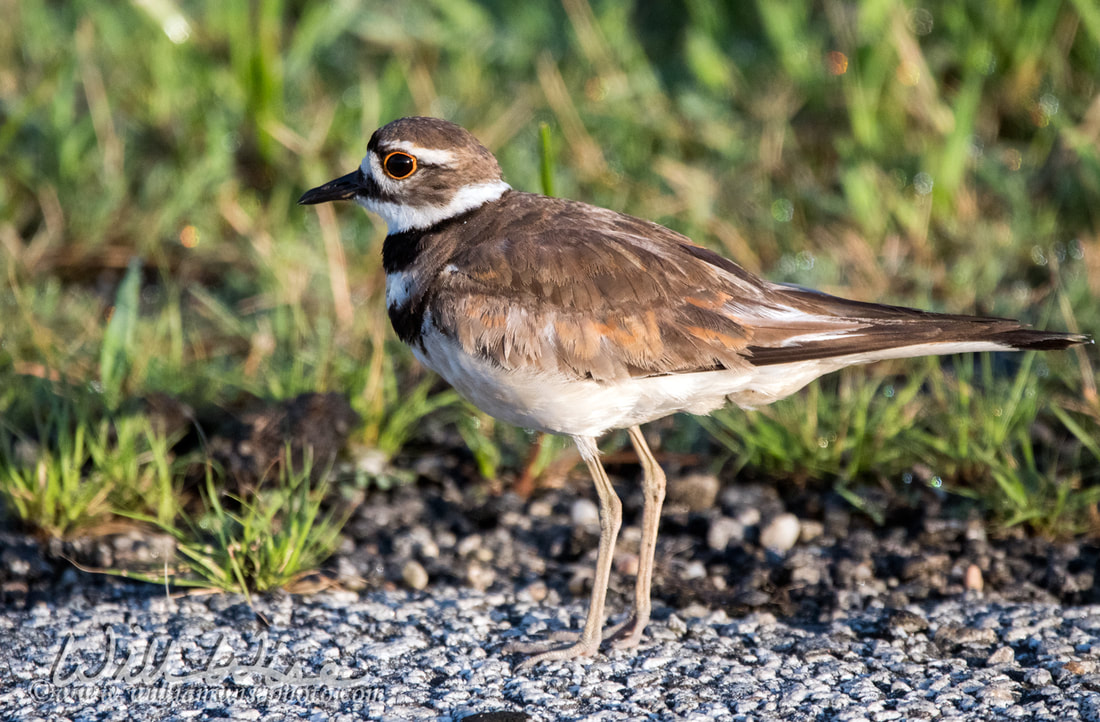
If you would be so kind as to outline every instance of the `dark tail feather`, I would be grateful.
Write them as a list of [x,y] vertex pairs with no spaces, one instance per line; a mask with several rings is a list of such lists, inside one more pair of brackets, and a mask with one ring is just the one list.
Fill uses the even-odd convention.
[[1043,331],[1025,328],[1005,331],[995,335],[988,340],[1008,345],[1018,350],[1061,350],[1080,344],[1094,342],[1088,335],[1080,334]]
[[[985,319],[976,318],[969,324],[955,316],[950,322],[941,323],[912,321],[895,324],[873,325],[853,331],[849,335],[825,340],[779,347],[749,346],[747,360],[754,365],[760,366],[848,356],[867,356],[866,361],[882,358],[928,355],[936,355],[935,345],[943,343],[943,354],[1002,350],[1006,351],[1029,350],[1058,350],[1082,343],[1091,343],[1093,339],[1081,334],[1051,332],[1024,328],[1010,321],[989,322]],[[901,350],[913,347],[913,354],[893,354],[887,352],[894,349]]]
[[[890,351],[920,346],[912,355],[935,355],[934,345],[945,344],[943,353],[991,350],[988,346],[994,344],[1006,350],[1058,350],[1093,341],[1088,335],[1030,329],[1011,319],[933,313],[911,308],[853,301],[806,289],[786,286],[781,290],[787,302],[822,320],[822,330],[827,330],[828,319],[839,319],[864,324],[862,328],[829,338],[785,345],[748,347],[748,361],[757,366],[848,356],[863,356],[869,359],[905,356]],[[964,345],[973,345],[977,348],[967,349]]]

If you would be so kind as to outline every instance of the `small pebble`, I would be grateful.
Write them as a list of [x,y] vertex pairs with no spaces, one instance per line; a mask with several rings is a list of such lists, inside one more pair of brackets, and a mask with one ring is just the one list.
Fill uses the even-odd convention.
[[570,510],[570,515],[572,523],[575,527],[598,531],[600,526],[599,519],[599,509],[595,502],[586,498],[579,498],[574,501]]
[[800,522],[794,514],[788,513],[781,513],[764,526],[760,533],[760,544],[770,551],[782,554],[790,550],[798,540],[800,531]]
[[925,618],[908,610],[901,609],[892,611],[888,619],[888,624],[892,629],[911,634],[922,632],[928,629],[928,623]]
[[740,509],[734,514],[734,518],[745,527],[752,527],[758,525],[762,518],[759,510],[754,507],[746,507]]
[[468,556],[477,551],[482,545],[482,537],[478,534],[470,534],[459,541],[456,547],[456,551],[458,555],[463,557]]
[[527,514],[532,517],[541,518],[550,517],[553,513],[553,505],[544,499],[537,499],[531,501],[528,505],[527,510]]
[[619,552],[615,554],[613,564],[615,569],[620,573],[629,576],[635,576],[638,572],[640,560],[637,554],[626,552]]
[[812,543],[824,534],[824,526],[821,522],[814,520],[800,520],[800,528],[799,541],[805,544]]
[[491,567],[482,564],[476,561],[471,561],[467,568],[466,579],[470,586],[475,589],[483,592],[489,588],[495,580],[495,573]]
[[1031,669],[1024,673],[1023,679],[1026,684],[1033,687],[1040,688],[1052,684],[1053,680],[1051,672],[1044,668]]
[[1085,675],[1095,673],[1097,668],[1097,663],[1090,660],[1073,660],[1064,664],[1063,669],[1075,675]]
[[706,567],[701,561],[695,560],[696,561],[689,562],[684,569],[682,577],[685,580],[696,580],[705,578],[707,576]]
[[439,557],[440,551],[438,544],[432,538],[428,538],[421,541],[418,546],[418,550],[421,557],[425,559],[435,559]]
[[713,474],[690,474],[682,477],[670,479],[668,483],[666,502],[669,506],[684,506],[690,511],[704,511],[714,507],[721,485],[718,477]]
[[978,629],[971,627],[949,624],[937,630],[934,636],[935,643],[941,647],[962,646],[980,647],[990,646],[997,641],[996,631],[989,629]]
[[427,587],[429,580],[429,575],[423,566],[418,562],[414,560],[409,560],[403,565],[401,574],[403,582],[410,588],[416,590],[422,590]]
[[801,587],[813,586],[819,584],[822,579],[822,568],[819,564],[810,563],[795,566],[791,569],[790,574],[791,584]]
[[521,589],[517,594],[517,598],[524,601],[539,603],[545,600],[548,595],[548,588],[545,582],[539,580],[532,583]]
[[717,551],[724,551],[732,541],[740,541],[744,539],[745,528],[738,520],[729,517],[721,516],[714,519],[709,526],[707,534],[707,544],[710,549]]
[[984,687],[978,691],[977,695],[979,699],[998,707],[1001,706],[1011,704],[1015,701],[1015,696],[1011,684],[1007,683],[993,683]]
[[964,578],[964,586],[967,590],[979,592],[983,590],[984,583],[981,569],[976,564],[970,564],[966,570]]
[[591,569],[578,569],[571,577],[568,583],[568,587],[571,594],[576,597],[585,596],[591,587],[593,572]]

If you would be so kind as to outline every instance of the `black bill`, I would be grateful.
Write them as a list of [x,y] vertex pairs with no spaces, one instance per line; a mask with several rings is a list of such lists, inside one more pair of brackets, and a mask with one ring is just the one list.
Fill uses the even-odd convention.
[[298,200],[298,204],[303,205],[317,204],[327,202],[350,199],[361,193],[366,188],[361,170],[357,170],[308,191]]

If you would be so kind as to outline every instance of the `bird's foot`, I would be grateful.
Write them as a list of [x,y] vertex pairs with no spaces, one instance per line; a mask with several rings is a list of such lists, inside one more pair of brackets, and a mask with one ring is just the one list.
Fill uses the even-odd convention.
[[636,614],[632,614],[625,621],[605,627],[599,640],[585,640],[581,633],[563,630],[551,633],[548,639],[534,642],[513,642],[504,646],[504,653],[515,653],[532,655],[518,665],[516,669],[529,669],[542,662],[570,659],[595,655],[598,651],[601,642],[607,642],[611,648],[616,650],[632,648],[639,644],[648,620],[640,620]]
[[550,635],[549,639],[536,642],[514,642],[506,645],[504,649],[505,653],[516,653],[532,655],[517,665],[516,670],[530,669],[542,662],[548,661],[567,660],[582,657],[593,656],[598,652],[600,640],[596,639],[587,640],[580,634],[569,632],[558,632]]
[[530,642],[515,641],[507,643],[503,648],[503,652],[507,654],[517,653],[522,654],[540,654],[557,647],[580,643],[581,633],[567,630],[558,630],[548,634],[547,639]]
[[636,613],[632,613],[628,619],[615,625],[605,628],[603,635],[603,641],[608,643],[611,649],[618,650],[629,649],[639,645],[649,618],[640,621]]

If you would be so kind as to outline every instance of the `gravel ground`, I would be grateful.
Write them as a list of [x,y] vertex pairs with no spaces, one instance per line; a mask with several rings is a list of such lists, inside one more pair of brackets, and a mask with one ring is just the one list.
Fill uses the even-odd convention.
[[[854,613],[827,624],[801,624],[761,611],[734,620],[721,611],[691,616],[665,610],[641,649],[578,662],[556,663],[518,674],[498,651],[502,640],[581,620],[582,604],[554,610],[504,594],[437,585],[429,592],[323,593],[306,598],[281,594],[256,604],[270,624],[264,628],[242,601],[224,596],[169,599],[142,588],[117,585],[4,614],[0,631],[7,667],[0,706],[3,719],[284,719],[470,719],[580,719],[861,720],[1100,719],[1100,608],[1034,603],[990,603],[970,597],[894,610],[877,609]],[[491,717],[485,713],[505,711],[516,715]]]
[[[221,595],[170,597],[156,587],[76,571],[63,557],[102,567],[147,557],[158,545],[140,537],[46,545],[10,533],[0,534],[0,719],[462,719],[479,720],[600,719],[844,720],[947,719],[1100,720],[1100,601],[1094,580],[1100,549],[1093,543],[1053,544],[1015,532],[996,537],[934,496],[876,526],[837,499],[755,485],[721,485],[714,477],[691,475],[673,478],[658,547],[654,619],[640,649],[514,672],[519,657],[501,653],[504,643],[582,624],[596,540],[591,492],[585,487],[539,491],[528,500],[459,488],[422,469],[421,483],[369,495],[348,525],[346,542],[327,573],[341,588],[308,596],[279,594],[255,598],[255,612],[240,597]],[[622,482],[625,522],[609,598],[613,616],[630,597],[640,504],[636,485]]]

